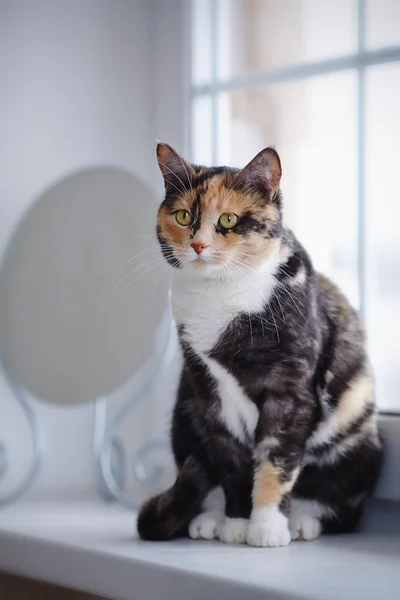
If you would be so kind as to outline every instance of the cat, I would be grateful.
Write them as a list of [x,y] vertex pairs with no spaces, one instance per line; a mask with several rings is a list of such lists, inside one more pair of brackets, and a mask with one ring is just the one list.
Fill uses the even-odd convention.
[[171,441],[178,473],[173,487],[142,505],[137,524],[141,539],[165,540],[183,536],[263,547],[285,546],[292,540],[312,540],[322,533],[349,532],[357,527],[366,501],[378,479],[384,450],[377,422],[373,377],[367,354],[364,331],[358,315],[335,284],[315,271],[307,252],[282,221],[281,160],[273,147],[266,148],[241,170],[226,167],[206,168],[188,163],[164,142],[157,145],[158,162],[165,181],[165,198],[158,211],[157,236],[165,258],[172,268],[172,304],[183,357],[183,366],[172,421]]

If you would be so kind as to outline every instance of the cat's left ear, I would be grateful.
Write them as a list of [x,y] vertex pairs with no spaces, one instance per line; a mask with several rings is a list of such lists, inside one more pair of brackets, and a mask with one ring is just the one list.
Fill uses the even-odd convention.
[[187,162],[172,148],[168,144],[161,142],[157,142],[157,155],[158,163],[164,179],[166,191],[181,191],[183,192],[190,189],[190,178],[194,168]]
[[276,195],[279,188],[282,171],[280,159],[278,154],[274,148],[268,147],[260,152],[240,171],[236,180],[239,184],[248,189],[255,189],[268,201],[273,200]]

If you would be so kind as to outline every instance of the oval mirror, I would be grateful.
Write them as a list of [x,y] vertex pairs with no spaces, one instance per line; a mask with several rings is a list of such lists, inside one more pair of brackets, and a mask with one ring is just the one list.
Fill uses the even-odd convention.
[[151,191],[133,175],[115,168],[97,168],[72,174],[44,193],[31,207],[18,224],[4,252],[0,272],[0,330],[1,350],[5,363],[13,378],[38,399],[60,404],[76,404],[90,401],[99,396],[110,394],[151,356],[156,334],[167,305],[167,269],[159,251],[155,235],[157,203]]

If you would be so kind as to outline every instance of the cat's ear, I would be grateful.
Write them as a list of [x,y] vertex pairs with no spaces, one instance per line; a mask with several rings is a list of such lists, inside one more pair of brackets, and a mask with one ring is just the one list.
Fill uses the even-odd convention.
[[257,154],[239,173],[236,180],[240,185],[247,189],[255,189],[267,200],[273,200],[279,188],[282,171],[280,159],[278,154],[274,148],[268,147]]
[[167,144],[162,142],[157,142],[157,155],[158,163],[164,179],[166,191],[173,190],[183,192],[188,189],[190,189],[190,179],[193,168],[190,164],[180,157],[178,153]]

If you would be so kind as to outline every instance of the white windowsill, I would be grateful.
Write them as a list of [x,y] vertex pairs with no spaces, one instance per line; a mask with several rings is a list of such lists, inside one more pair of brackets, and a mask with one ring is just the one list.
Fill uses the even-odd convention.
[[400,416],[381,416],[380,421],[386,444],[385,468],[377,493],[379,499],[373,500],[362,533],[323,538],[311,543],[292,543],[288,548],[270,549],[257,549],[213,543],[182,540],[166,543],[144,543],[136,538],[134,515],[115,504],[104,504],[99,499],[44,502],[22,502],[0,510],[0,571],[6,571],[119,600],[208,600],[228,598],[232,600],[280,599],[297,600],[398,600],[400,584]]
[[91,501],[47,504],[22,503],[0,511],[0,570],[6,571],[119,600],[208,600],[228,598],[232,600],[290,599],[315,600],[377,600],[397,600],[399,591],[400,537],[400,502],[373,501],[362,533],[324,538],[309,543],[297,542],[286,548],[272,549],[256,549],[245,546],[230,546],[215,542],[198,542],[183,540],[166,543],[143,543],[134,534],[134,516],[118,506]]

